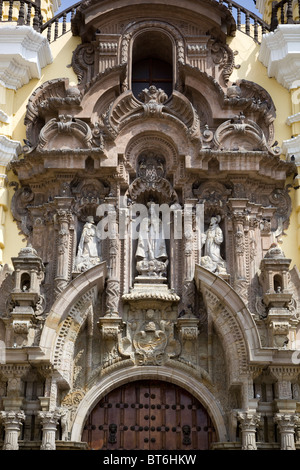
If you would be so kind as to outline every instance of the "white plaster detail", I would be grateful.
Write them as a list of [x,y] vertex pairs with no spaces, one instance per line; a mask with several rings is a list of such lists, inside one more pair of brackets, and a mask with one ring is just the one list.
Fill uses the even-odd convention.
[[266,5],[266,0],[257,0],[255,6],[262,15],[264,14]]
[[285,155],[287,160],[290,161],[292,156],[294,156],[294,161],[298,167],[300,164],[300,135],[296,136],[296,137],[286,140],[282,142],[282,150]]
[[291,125],[295,123],[300,121],[300,112],[297,113],[292,115],[287,118],[286,123],[287,125]]
[[19,155],[21,151],[21,145],[19,141],[15,141],[10,139],[5,136],[1,135],[0,138],[0,166],[2,166],[6,167],[11,160]]
[[54,13],[60,8],[61,4],[61,0],[52,0],[52,8]]
[[10,122],[10,118],[9,117],[4,111],[0,109],[0,122],[8,124]]
[[273,77],[288,90],[294,88],[293,83],[300,80],[300,24],[286,24],[284,25],[279,25],[275,31],[263,35],[259,56],[259,60],[268,68],[268,77]]
[[47,65],[52,63],[53,59],[49,44],[46,38],[29,26],[22,26],[8,25],[0,28],[0,81],[6,88],[13,89],[17,89],[28,83],[31,78],[41,78],[41,69]]

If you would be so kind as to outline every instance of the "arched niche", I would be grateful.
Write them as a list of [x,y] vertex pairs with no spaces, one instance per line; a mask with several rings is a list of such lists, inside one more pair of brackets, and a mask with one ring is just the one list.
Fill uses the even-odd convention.
[[[131,84],[136,83],[137,64],[144,65],[140,62],[151,58],[160,62],[157,67],[164,67],[165,77],[156,77],[159,78],[165,78],[171,86],[166,91],[169,97],[173,88],[177,82],[178,72],[178,63],[184,61],[184,42],[181,33],[173,26],[164,21],[150,20],[145,20],[134,24],[130,24],[124,32],[121,44],[121,53],[122,63],[126,62],[128,64],[126,89],[133,89]],[[159,88],[163,88],[161,79],[153,84]],[[148,85],[141,88],[140,91],[144,88],[149,88],[149,81]],[[135,96],[138,96],[138,90],[135,90]],[[158,70],[159,74],[163,70]]]
[[178,165],[179,157],[177,143],[173,141],[173,139],[160,132],[150,131],[145,131],[136,134],[127,144],[124,152],[125,158],[129,165],[130,171],[133,175],[136,175],[138,165],[138,161],[141,155],[146,152],[152,152],[163,157],[165,162],[165,168],[166,174],[172,173]]
[[[168,34],[160,30],[147,30],[141,32],[135,37],[132,48],[131,87],[134,96],[138,98],[140,93],[144,88],[148,88],[154,86],[161,89],[170,97],[172,93],[174,85],[174,78],[173,49],[174,47],[171,39]],[[163,43],[164,47],[160,47]]]

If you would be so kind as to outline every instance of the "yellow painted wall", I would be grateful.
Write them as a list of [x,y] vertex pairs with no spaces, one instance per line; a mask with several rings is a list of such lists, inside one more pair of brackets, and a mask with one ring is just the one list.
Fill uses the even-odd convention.
[[[274,123],[275,139],[281,147],[283,140],[287,140],[291,138],[292,134],[291,126],[286,124],[287,117],[293,114],[292,102],[290,92],[277,82],[275,78],[268,78],[267,69],[258,59],[259,51],[259,46],[247,35],[238,31],[236,37],[228,40],[228,43],[233,50],[239,51],[235,58],[236,65],[240,65],[240,69],[235,69],[230,78],[233,81],[243,78],[257,83],[267,90],[273,100],[276,110],[276,118]],[[293,211],[290,220],[290,224],[286,234],[282,238],[282,248],[286,256],[292,260],[291,267],[295,265],[300,269],[300,240],[298,241],[298,235],[300,220],[300,214],[298,223],[297,204],[298,196],[292,188],[290,194],[292,202]],[[292,177],[286,184],[293,184]]]
[[[12,129],[11,138],[22,143],[26,136],[26,129],[24,125],[24,119],[26,111],[26,107],[29,98],[36,88],[48,80],[58,78],[68,78],[71,84],[77,84],[77,77],[73,70],[70,66],[72,58],[72,53],[77,46],[81,42],[80,38],[72,36],[70,32],[51,44],[51,48],[53,57],[53,63],[43,68],[41,79],[31,79],[29,83],[16,91],[10,90],[6,90],[6,97],[8,97],[6,109],[11,111],[12,123]],[[4,233],[5,247],[3,254],[3,263],[11,264],[11,257],[17,256],[21,248],[26,245],[24,238],[19,232],[16,222],[14,222],[11,212],[7,210],[5,221],[5,229]],[[13,197],[14,191],[12,187],[8,187],[9,198],[8,207],[10,207],[11,199]],[[8,181],[18,181],[12,171],[8,171]],[[1,128],[1,133],[4,133]],[[5,111],[4,107],[1,108]]]

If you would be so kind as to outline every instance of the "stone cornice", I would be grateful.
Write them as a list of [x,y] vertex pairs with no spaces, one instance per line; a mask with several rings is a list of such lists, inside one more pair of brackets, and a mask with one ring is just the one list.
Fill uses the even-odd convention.
[[11,160],[15,158],[17,158],[21,151],[21,146],[20,142],[16,141],[10,139],[5,136],[1,135],[0,138],[0,166],[2,166],[6,167]]
[[0,81],[6,88],[17,89],[28,83],[31,78],[41,78],[41,69],[52,62],[53,59],[49,44],[46,38],[29,26],[20,26],[8,25],[0,28]]
[[294,88],[294,82],[300,79],[300,25],[296,24],[286,24],[284,25],[279,25],[275,31],[264,35],[262,39],[259,56],[259,60],[268,68],[268,77],[275,77],[278,82],[288,89]]

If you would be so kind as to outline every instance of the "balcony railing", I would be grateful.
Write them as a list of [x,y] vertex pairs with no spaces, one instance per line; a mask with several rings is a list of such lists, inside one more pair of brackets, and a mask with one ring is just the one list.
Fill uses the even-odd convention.
[[48,40],[50,43],[57,40],[61,36],[65,34],[71,30],[71,22],[75,14],[78,7],[80,6],[81,2],[77,2],[77,3],[58,14],[41,26],[41,32],[46,31]]
[[294,3],[293,0],[283,0],[279,2],[275,1],[272,4],[271,31],[273,31],[277,28],[278,24],[299,24],[300,10],[300,0],[297,1],[297,6],[293,7]]
[[[49,42],[57,41],[57,39],[71,30],[71,22],[81,2],[78,2],[61,12],[45,23],[43,23],[39,4],[39,0],[35,2],[28,0],[21,0],[17,1],[11,0],[0,0],[0,21],[17,21],[18,24],[24,24],[31,25],[37,30],[41,32],[46,32]],[[259,17],[234,1],[224,0],[216,0],[220,5],[224,5],[232,14],[236,21],[237,29],[251,37],[257,42],[260,42],[262,35],[269,31],[270,27]],[[17,18],[13,19],[13,12],[16,11]],[[3,16],[3,11],[7,11],[6,17]]]
[[253,38],[256,42],[260,42],[263,34],[267,33],[270,29],[269,25],[260,18],[255,14],[245,8],[237,3],[233,1],[225,0],[217,0],[219,4],[225,5],[232,14],[236,21],[237,29],[241,31],[247,35]]
[[32,26],[35,30],[40,32],[42,24],[42,18],[40,6],[39,1],[35,2],[30,0],[21,0],[17,1],[11,0],[0,0],[0,22],[15,22],[19,25],[23,25]]

